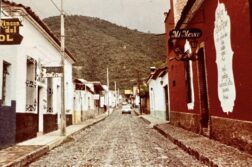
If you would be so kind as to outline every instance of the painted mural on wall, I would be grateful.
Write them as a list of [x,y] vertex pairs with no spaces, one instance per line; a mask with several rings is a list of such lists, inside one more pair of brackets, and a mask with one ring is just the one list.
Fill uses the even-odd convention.
[[234,55],[231,45],[231,22],[225,6],[224,3],[218,3],[218,5],[215,14],[214,40],[216,52],[216,61],[218,72],[218,97],[221,103],[221,106],[224,112],[228,113],[233,111],[235,99],[236,99],[236,94],[235,83],[234,79],[232,63],[233,61],[233,53]]

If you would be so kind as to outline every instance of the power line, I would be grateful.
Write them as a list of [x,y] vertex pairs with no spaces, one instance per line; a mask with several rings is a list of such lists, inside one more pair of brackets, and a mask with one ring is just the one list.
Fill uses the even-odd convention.
[[50,0],[51,2],[60,13],[61,11],[61,10],[53,0]]
[[[78,34],[77,36],[76,34],[72,27],[70,26],[68,27],[71,29],[72,33],[76,38],[80,45],[81,44],[83,43],[78,40],[79,38]],[[49,1],[55,6],[55,7],[60,13],[61,11],[59,7],[58,7],[56,3],[52,0]],[[70,21],[68,17],[66,15],[65,19],[66,17],[66,22],[67,20],[70,24],[70,22],[74,24],[76,23],[71,21]],[[68,13],[70,11],[67,12],[65,11],[63,12],[67,15],[72,15]]]
[[[70,28],[71,31],[73,36],[74,36],[78,43],[83,49],[83,44],[82,40],[81,40],[79,35],[77,35],[75,31],[74,31],[72,26],[70,25],[74,25],[75,27],[79,27],[79,25],[74,22],[66,16],[65,18],[69,25],[68,28]],[[61,12],[61,11],[57,4],[52,0],[50,0],[50,1],[59,12]],[[94,64],[94,58],[92,53],[90,57],[91,59],[90,63],[91,62],[93,68],[95,67]],[[63,11],[65,14],[69,16],[72,15],[69,11],[65,12],[67,11]],[[94,78],[93,73],[92,71],[91,75],[93,79]]]

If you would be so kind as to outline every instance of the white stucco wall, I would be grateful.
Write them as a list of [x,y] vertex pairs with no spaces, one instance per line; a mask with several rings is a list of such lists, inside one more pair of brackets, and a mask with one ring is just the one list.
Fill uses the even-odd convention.
[[85,111],[94,110],[95,108],[93,94],[87,91],[86,90],[84,97],[85,102],[84,105],[85,103],[84,110]]
[[0,51],[1,49],[0,56],[0,92],[0,99],[2,99],[2,86],[3,80],[2,82],[3,74],[3,61],[5,61],[11,64],[9,74],[10,72],[10,82],[8,86],[10,92],[7,92],[10,94],[9,99],[7,103],[8,106],[10,106],[11,99],[12,100],[16,100],[16,95],[15,97],[16,92],[16,88],[15,84],[16,84],[17,70],[17,58],[16,60],[17,54],[17,46],[10,46],[0,45]]
[[[1,49],[0,58],[0,87],[2,87],[2,70],[3,60],[11,64],[11,100],[16,100],[16,112],[26,112],[25,105],[26,107],[26,73],[27,71],[26,66],[27,56],[34,58],[37,62],[42,64],[42,66],[59,66],[61,57],[60,51],[59,49],[48,36],[48,35],[37,27],[36,23],[31,21],[28,17],[24,17],[22,21],[22,27],[20,27],[20,33],[23,37],[23,42],[19,45],[0,45],[0,51]],[[65,90],[66,94],[66,110],[72,112],[73,108],[73,92],[74,92],[72,80],[72,66],[71,61],[65,60],[65,83],[67,83],[65,86],[67,90]],[[60,99],[61,95],[60,90],[61,85],[60,82],[60,78],[54,78],[53,81],[53,105],[54,113],[59,112],[61,103]],[[47,86],[39,83],[36,83],[43,87],[44,91],[47,91]],[[47,97],[46,93],[43,93],[42,99],[46,102]],[[41,107],[43,113],[47,112],[47,110]],[[2,91],[0,91],[0,98],[2,98]],[[38,93],[38,86],[37,88],[36,88]]]
[[[155,80],[151,79],[149,82],[149,87],[150,105],[150,112],[152,116],[159,118],[163,120],[166,120],[166,116],[165,91],[164,87],[167,85],[168,81],[168,74],[166,74],[163,78],[159,77]],[[162,86],[161,84],[161,79],[163,82]]]

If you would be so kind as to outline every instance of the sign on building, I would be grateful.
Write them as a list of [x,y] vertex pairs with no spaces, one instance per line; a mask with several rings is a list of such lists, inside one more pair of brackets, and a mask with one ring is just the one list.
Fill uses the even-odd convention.
[[93,96],[94,100],[99,100],[100,99],[100,95],[98,94],[94,94]]
[[55,78],[64,76],[63,75],[63,70],[61,66],[57,67],[41,67],[43,68],[42,77],[46,78],[50,77]]
[[231,24],[230,17],[228,14],[225,6],[224,3],[218,3],[218,5],[215,14],[214,40],[216,52],[216,59],[218,74],[218,97],[221,103],[222,110],[227,113],[233,111],[235,99],[236,99],[236,93],[234,77],[232,63],[233,65],[233,53],[234,55],[231,45]]
[[124,90],[124,94],[127,95],[132,95],[133,94],[132,90]]
[[13,45],[20,44],[22,41],[23,37],[19,32],[19,27],[22,26],[22,25],[19,19],[15,18],[11,18],[13,19],[1,19],[0,22],[0,45]]
[[170,38],[171,39],[196,39],[201,37],[202,35],[202,31],[200,29],[192,28],[190,29],[179,29],[177,30],[175,29],[169,32]]

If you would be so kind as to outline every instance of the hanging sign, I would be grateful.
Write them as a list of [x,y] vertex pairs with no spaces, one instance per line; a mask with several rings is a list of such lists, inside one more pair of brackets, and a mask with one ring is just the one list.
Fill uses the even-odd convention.
[[43,71],[42,69],[43,73],[42,71],[42,77],[46,78],[50,77],[55,78],[64,76],[63,75],[63,70],[61,66],[57,67],[42,67]]
[[194,28],[190,28],[192,29],[179,29],[177,30],[175,29],[171,31],[170,32],[169,34],[171,39],[196,39],[201,37],[202,35],[202,31],[200,29]]
[[234,79],[233,68],[232,63],[233,65],[233,51],[231,45],[231,25],[230,16],[229,16],[225,7],[224,3],[218,3],[218,5],[215,14],[214,40],[216,52],[216,61],[218,73],[218,97],[220,101],[223,112],[229,113],[228,112],[233,112],[234,103],[236,96],[235,82]]
[[0,19],[0,45],[13,45],[20,44],[22,41],[23,37],[19,32],[19,27],[22,26],[22,25],[19,19],[15,18],[11,18],[13,19]]

